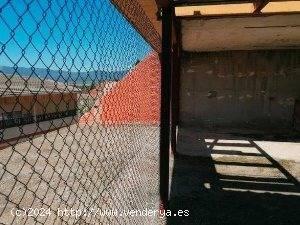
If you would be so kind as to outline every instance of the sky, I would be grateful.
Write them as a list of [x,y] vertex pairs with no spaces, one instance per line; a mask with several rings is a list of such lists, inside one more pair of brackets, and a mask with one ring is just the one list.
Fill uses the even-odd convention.
[[114,71],[126,70],[133,67],[136,62],[144,58],[152,49],[110,2],[109,0],[9,0],[0,0],[0,66],[10,66],[44,68],[49,68],[55,70],[61,69],[65,71],[79,72],[84,72],[97,70]]

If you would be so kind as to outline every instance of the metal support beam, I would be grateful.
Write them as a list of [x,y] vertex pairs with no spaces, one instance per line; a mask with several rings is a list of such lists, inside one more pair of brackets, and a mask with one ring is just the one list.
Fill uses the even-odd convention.
[[181,28],[180,21],[175,19],[175,21],[173,21],[173,27],[175,35],[173,35],[176,40],[176,44],[174,39],[174,42],[173,40],[172,63],[172,79],[171,77],[172,83],[171,104],[171,148],[174,155],[176,154],[177,148],[177,128],[179,120],[179,104],[180,74],[181,42]]
[[257,0],[253,2],[254,6],[254,12],[252,13],[261,13],[261,10],[271,1],[267,0]]
[[172,46],[172,7],[163,7],[161,12],[162,16],[162,42],[161,65],[161,101],[160,136],[160,197],[163,209],[166,209],[167,207],[169,196],[169,163],[170,141],[170,111],[171,89],[172,58],[171,56]]
[[168,8],[170,5],[170,0],[155,0],[158,7],[159,8]]
[[206,5],[215,5],[232,4],[238,4],[247,3],[251,3],[256,0],[178,0],[180,1],[175,1],[173,2],[173,6],[189,6]]

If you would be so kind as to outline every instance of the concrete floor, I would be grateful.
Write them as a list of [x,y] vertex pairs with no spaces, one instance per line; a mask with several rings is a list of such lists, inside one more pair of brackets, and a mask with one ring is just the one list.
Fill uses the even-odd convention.
[[[76,124],[6,147],[0,151],[0,224],[72,224],[76,222],[80,224],[120,224],[120,217],[98,217],[82,218],[58,217],[54,212],[59,208],[71,208],[100,207],[104,209],[131,209],[158,199],[158,151],[159,127],[143,126],[131,126],[103,127],[99,125],[87,126]],[[178,153],[175,157],[173,166],[170,199],[170,210],[189,210],[189,217],[168,217],[165,222],[171,225],[184,224],[219,225],[250,224],[300,225],[300,191],[299,187],[300,171],[300,139],[291,135],[254,135],[250,133],[221,131],[215,132],[192,129],[178,129]],[[17,207],[51,208],[53,215],[48,217],[12,217],[10,210]],[[122,218],[122,224],[140,224],[149,223],[144,217]]]
[[268,135],[238,132],[222,131],[200,131],[196,129],[180,128],[178,132],[177,154],[174,159],[171,187],[170,206],[171,210],[186,209],[190,210],[190,217],[172,217],[168,219],[168,224],[208,224],[231,224],[276,224],[287,225],[300,224],[300,190],[299,186],[300,174],[300,140],[296,137],[288,138],[289,135]]

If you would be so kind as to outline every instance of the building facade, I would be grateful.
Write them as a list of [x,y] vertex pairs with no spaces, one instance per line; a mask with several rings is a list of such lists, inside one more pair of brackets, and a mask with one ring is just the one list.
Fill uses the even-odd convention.
[[27,124],[56,119],[72,116],[76,116],[77,112],[77,94],[80,90],[76,87],[51,80],[44,80],[34,77],[22,77],[17,75],[11,76],[6,76],[0,73],[0,129],[19,126]]

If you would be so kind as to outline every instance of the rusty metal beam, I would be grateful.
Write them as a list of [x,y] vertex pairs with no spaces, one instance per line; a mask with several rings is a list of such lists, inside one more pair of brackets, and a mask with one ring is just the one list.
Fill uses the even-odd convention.
[[151,20],[147,15],[144,8],[141,5],[138,1],[139,0],[110,0],[123,15],[135,28],[147,42],[151,45],[153,49],[159,53],[161,52],[161,38],[159,33],[156,29]]

